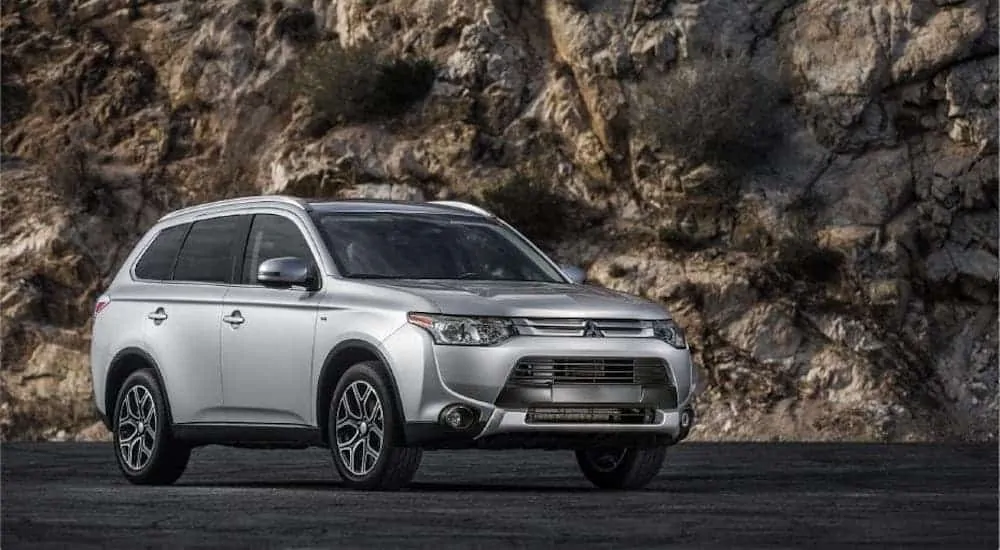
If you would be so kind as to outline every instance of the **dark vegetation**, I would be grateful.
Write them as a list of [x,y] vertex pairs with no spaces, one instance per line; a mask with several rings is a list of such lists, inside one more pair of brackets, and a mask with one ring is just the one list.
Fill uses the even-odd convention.
[[436,75],[435,65],[429,60],[404,58],[387,59],[380,55],[371,44],[345,50],[334,40],[320,44],[301,61],[296,80],[298,91],[309,99],[317,113],[332,124],[370,121],[395,117],[404,113],[413,105],[426,97],[433,85]]
[[777,110],[788,94],[783,81],[761,73],[747,59],[718,56],[705,56],[678,67],[666,77],[645,82],[643,93],[652,100],[652,109],[641,123],[647,131],[658,138],[662,147],[692,167],[706,163],[721,168],[734,171],[749,169],[761,162],[765,155],[780,141],[781,131]]
[[532,240],[552,240],[561,237],[573,226],[580,211],[575,201],[555,191],[548,180],[535,173],[518,171],[500,184],[483,192],[482,206],[514,226]]
[[113,199],[99,173],[95,171],[88,151],[82,145],[69,141],[45,152],[42,162],[46,172],[46,181],[51,192],[63,203],[69,205],[77,205],[85,213],[97,212],[107,205],[112,203]]
[[789,293],[798,286],[807,290],[811,285],[837,282],[841,276],[841,269],[846,259],[841,252],[822,246],[810,239],[802,238],[789,238],[780,240],[770,248],[762,266],[750,275],[750,281],[765,297],[776,296]]

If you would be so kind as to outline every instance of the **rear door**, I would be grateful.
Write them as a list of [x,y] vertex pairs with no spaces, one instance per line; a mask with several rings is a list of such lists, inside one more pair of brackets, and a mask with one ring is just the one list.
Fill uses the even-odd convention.
[[227,416],[234,421],[256,424],[308,425],[312,409],[312,394],[310,386],[314,339],[321,291],[311,291],[302,287],[270,288],[258,283],[256,275],[259,265],[267,259],[282,257],[297,257],[310,263],[318,277],[316,255],[307,238],[304,223],[292,214],[275,210],[253,215],[240,270],[240,279],[226,296],[224,310],[226,321],[222,331],[222,367],[224,400]]
[[[151,354],[156,358],[167,388],[174,423],[212,422],[221,421],[222,394],[220,336],[223,299],[235,276],[239,243],[249,221],[247,216],[231,215],[198,220],[190,224],[175,259],[168,269],[169,276],[164,281],[149,285],[145,302],[147,306],[141,322],[145,323],[144,339]],[[165,269],[160,260],[154,266],[161,275]],[[143,267],[141,259],[135,269],[138,278]]]

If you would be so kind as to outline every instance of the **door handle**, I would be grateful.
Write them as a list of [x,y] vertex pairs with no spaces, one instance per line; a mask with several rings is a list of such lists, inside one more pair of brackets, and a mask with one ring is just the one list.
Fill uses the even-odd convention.
[[242,324],[246,321],[242,316],[239,310],[235,310],[229,315],[223,317],[223,321],[234,326]]
[[161,306],[153,312],[147,314],[147,318],[154,321],[158,323],[167,320],[168,316],[165,311]]

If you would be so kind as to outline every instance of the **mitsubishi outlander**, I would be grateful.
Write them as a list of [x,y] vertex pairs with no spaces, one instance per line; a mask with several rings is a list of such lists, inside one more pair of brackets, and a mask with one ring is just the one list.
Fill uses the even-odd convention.
[[372,490],[399,490],[415,476],[423,450],[532,448],[573,451],[584,477],[601,489],[626,489],[644,487],[661,469],[667,448],[686,438],[692,426],[695,374],[683,331],[659,304],[585,283],[582,269],[559,266],[513,227],[480,207],[456,201],[412,202],[362,200],[312,201],[278,195],[226,200],[187,208],[165,215],[140,240],[95,305],[90,361],[97,409],[111,432],[119,469],[132,484],[171,484],[182,475],[194,447],[213,444],[255,448],[328,448],[345,487]]

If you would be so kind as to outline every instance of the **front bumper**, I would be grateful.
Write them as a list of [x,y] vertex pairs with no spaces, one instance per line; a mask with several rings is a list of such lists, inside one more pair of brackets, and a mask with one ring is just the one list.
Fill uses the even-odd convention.
[[[632,446],[672,444],[685,438],[693,423],[692,394],[693,370],[688,350],[678,350],[659,340],[627,338],[517,337],[499,346],[485,347],[436,346],[426,331],[408,324],[388,338],[384,344],[395,378],[406,423],[406,441],[411,445],[432,448],[482,447],[487,448],[573,448],[594,446],[606,442]],[[507,384],[511,371],[521,358],[548,357],[658,359],[665,364],[670,380],[670,388],[620,384],[555,385],[545,388],[524,388],[512,394]],[[647,422],[634,424],[541,422],[528,419],[528,407],[539,406],[590,406],[641,407],[653,413]],[[448,428],[439,421],[441,410],[454,403],[468,406],[478,413],[477,420],[471,428],[459,431]]]

